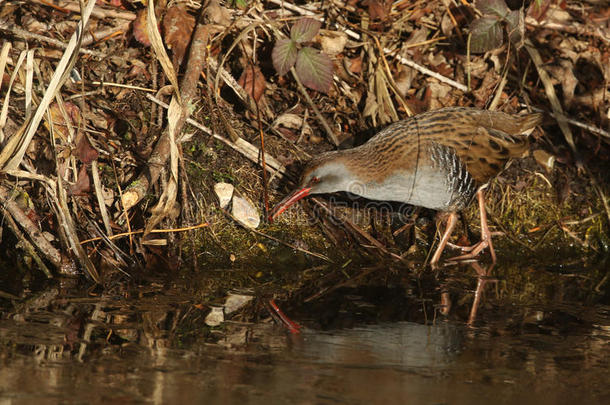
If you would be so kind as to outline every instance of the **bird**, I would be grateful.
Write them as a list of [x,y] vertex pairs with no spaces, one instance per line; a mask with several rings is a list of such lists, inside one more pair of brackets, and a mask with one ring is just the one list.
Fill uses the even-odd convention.
[[446,226],[430,264],[434,265],[438,263],[457,223],[457,213],[466,208],[476,195],[479,207],[481,226],[481,240],[472,246],[462,248],[466,253],[451,260],[462,260],[474,258],[487,247],[495,264],[496,258],[487,221],[484,197],[484,190],[492,179],[507,166],[512,159],[523,157],[529,149],[528,135],[542,122],[543,113],[529,113],[520,115],[468,107],[447,107],[422,113],[394,123],[383,129],[365,143],[357,147],[323,153],[312,159],[304,170],[298,187],[275,206],[268,219],[272,221],[301,199],[313,194],[325,194],[339,192],[349,192],[371,200],[398,202],[448,213]]

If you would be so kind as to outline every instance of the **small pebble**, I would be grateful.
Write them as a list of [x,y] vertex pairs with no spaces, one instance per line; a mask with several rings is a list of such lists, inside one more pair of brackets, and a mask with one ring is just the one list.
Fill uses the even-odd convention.
[[224,311],[222,307],[212,307],[210,313],[206,316],[205,321],[206,325],[213,327],[218,326],[224,322]]
[[237,196],[233,198],[232,213],[236,220],[238,221],[246,227],[254,229],[258,227],[260,223],[260,217],[258,212],[256,208],[248,201],[243,198]]
[[229,183],[218,183],[214,186],[214,190],[219,200],[219,204],[221,209],[226,209],[230,202],[233,195],[234,190],[234,186]]

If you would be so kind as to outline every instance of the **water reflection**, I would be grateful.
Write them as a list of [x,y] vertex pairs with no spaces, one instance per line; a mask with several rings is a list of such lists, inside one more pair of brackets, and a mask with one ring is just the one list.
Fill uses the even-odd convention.
[[353,367],[386,367],[425,372],[427,370],[434,372],[441,370],[449,364],[461,347],[462,335],[456,326],[448,323],[435,326],[431,326],[409,323],[399,323],[395,324],[373,325],[367,327],[326,333],[306,331],[300,340],[295,339],[298,343],[291,346],[291,352],[297,357],[308,359],[318,363],[331,364]]
[[[610,365],[610,310],[572,278],[521,268],[515,271],[472,263],[460,268],[415,276],[390,272],[359,284],[326,289],[313,300],[283,301],[287,312],[305,327],[300,335],[291,335],[265,318],[254,324],[234,321],[211,329],[204,325],[206,311],[193,304],[189,290],[138,287],[137,295],[74,296],[74,288],[67,292],[52,286],[22,301],[0,301],[0,400],[1,404],[54,403],[193,403],[224,404],[241,402],[255,404],[469,404],[486,402],[551,404],[610,403],[608,376]],[[591,276],[589,283],[596,287],[600,282]]]
[[0,373],[0,399],[5,403],[106,403],[112,401],[122,403],[200,403],[221,404],[243,402],[254,404],[344,404],[437,404],[441,403],[464,404],[487,402],[494,398],[501,398],[500,403],[605,403],[610,393],[607,386],[608,330],[603,335],[548,336],[533,340],[532,336],[510,337],[471,333],[472,329],[451,323],[428,325],[409,323],[394,323],[332,332],[304,331],[300,336],[290,335],[271,325],[251,326],[253,343],[240,350],[225,350],[217,346],[201,345],[188,350],[129,347],[81,363],[70,361],[37,361],[25,355],[3,357]]

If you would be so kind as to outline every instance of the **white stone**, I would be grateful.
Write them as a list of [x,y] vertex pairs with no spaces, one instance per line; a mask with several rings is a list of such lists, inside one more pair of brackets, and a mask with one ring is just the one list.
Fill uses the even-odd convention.
[[224,311],[222,307],[212,307],[210,313],[206,316],[205,321],[206,325],[213,327],[218,326],[224,322]]
[[240,294],[230,294],[227,298],[224,305],[224,312],[229,315],[235,312],[240,309],[248,303],[253,300],[253,296],[244,295]]
[[238,221],[246,227],[254,229],[258,227],[260,223],[260,217],[258,212],[256,208],[248,201],[243,198],[237,196],[233,198],[232,210],[232,214],[235,218]]
[[234,186],[229,183],[218,183],[214,186],[214,190],[219,200],[220,208],[225,209],[227,208],[230,202],[233,195],[234,190]]

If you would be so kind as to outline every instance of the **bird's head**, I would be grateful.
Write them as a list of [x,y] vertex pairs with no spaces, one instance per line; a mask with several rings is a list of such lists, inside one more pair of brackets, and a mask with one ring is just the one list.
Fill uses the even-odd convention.
[[312,194],[317,194],[332,193],[338,191],[345,191],[342,185],[349,176],[346,172],[347,170],[345,166],[338,157],[337,152],[330,152],[313,159],[308,165],[304,171],[298,186],[293,192],[288,195],[279,203],[274,207],[268,219],[272,221],[297,202],[302,199]]

